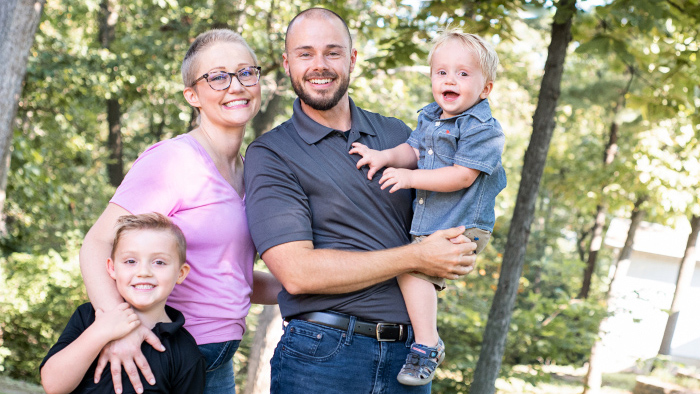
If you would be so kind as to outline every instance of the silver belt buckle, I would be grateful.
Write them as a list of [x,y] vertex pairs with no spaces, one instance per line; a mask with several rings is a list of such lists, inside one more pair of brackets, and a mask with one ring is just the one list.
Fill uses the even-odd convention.
[[400,339],[403,335],[403,325],[399,324],[389,323],[377,323],[376,330],[376,337],[377,341],[381,342],[390,341],[396,341],[399,339],[382,339],[381,336],[381,331],[382,333],[384,327],[394,326],[398,326],[399,328],[399,333],[398,338]]

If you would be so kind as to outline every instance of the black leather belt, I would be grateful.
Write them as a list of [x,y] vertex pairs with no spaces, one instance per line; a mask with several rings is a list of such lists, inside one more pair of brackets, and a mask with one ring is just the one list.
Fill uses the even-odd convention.
[[[391,323],[376,323],[356,320],[354,329],[354,333],[374,338],[378,341],[405,341],[408,336],[408,325]],[[346,315],[330,312],[310,312],[289,317],[284,320],[289,321],[295,319],[302,320],[342,330],[347,330],[350,323],[350,317]]]

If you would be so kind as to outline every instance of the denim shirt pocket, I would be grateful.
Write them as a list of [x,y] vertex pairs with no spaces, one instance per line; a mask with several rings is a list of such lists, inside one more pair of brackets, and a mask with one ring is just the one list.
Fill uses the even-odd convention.
[[456,130],[451,132],[450,130],[445,129],[437,132],[435,136],[435,152],[440,161],[441,166],[452,166],[454,163],[454,158],[456,154],[459,140]]

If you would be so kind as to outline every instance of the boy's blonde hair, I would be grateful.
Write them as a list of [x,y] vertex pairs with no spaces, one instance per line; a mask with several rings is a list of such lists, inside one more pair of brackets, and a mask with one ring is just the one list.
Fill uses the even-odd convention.
[[181,71],[184,87],[191,87],[194,81],[201,76],[196,74],[198,65],[197,61],[200,53],[212,45],[220,42],[240,44],[248,50],[257,66],[258,61],[256,56],[252,49],[241,35],[229,29],[213,29],[198,35],[190,46],[182,62]]
[[168,232],[172,235],[176,242],[178,251],[178,256],[180,260],[180,264],[184,264],[186,260],[186,241],[184,235],[179,227],[175,224],[167,217],[159,213],[153,212],[144,214],[132,215],[125,215],[118,218],[115,237],[113,243],[111,255],[112,260],[114,260],[114,254],[123,235],[127,232],[139,230],[151,230]]
[[436,37],[432,41],[433,45],[428,56],[428,61],[432,71],[432,60],[435,50],[445,43],[451,40],[458,40],[470,50],[474,51],[478,55],[479,63],[483,74],[487,82],[496,80],[497,70],[499,62],[498,56],[492,45],[483,38],[475,34],[465,33],[460,29],[448,26]]

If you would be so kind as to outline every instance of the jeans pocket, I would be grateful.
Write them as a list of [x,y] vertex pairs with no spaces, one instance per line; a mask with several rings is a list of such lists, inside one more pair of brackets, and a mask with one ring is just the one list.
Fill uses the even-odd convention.
[[296,357],[317,360],[319,361],[330,358],[338,352],[342,344],[346,334],[339,330],[328,328],[304,321],[294,320],[289,324],[282,340],[282,352]]
[[211,343],[198,346],[201,354],[205,357],[207,365],[205,370],[208,372],[215,370],[220,367],[233,357],[239,346],[240,342],[239,340],[234,340],[218,343]]

